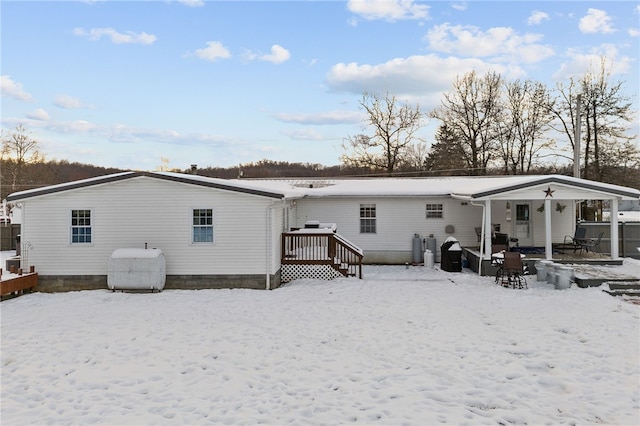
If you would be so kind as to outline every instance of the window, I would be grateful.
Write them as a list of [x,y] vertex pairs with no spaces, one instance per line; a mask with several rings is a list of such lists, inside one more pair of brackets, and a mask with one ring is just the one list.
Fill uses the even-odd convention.
[[443,204],[426,204],[426,218],[429,219],[442,219],[443,217]]
[[213,209],[193,209],[193,219],[192,223],[193,229],[193,236],[192,243],[213,243]]
[[360,233],[376,233],[376,204],[360,204]]
[[88,244],[92,243],[91,210],[71,210],[71,244]]

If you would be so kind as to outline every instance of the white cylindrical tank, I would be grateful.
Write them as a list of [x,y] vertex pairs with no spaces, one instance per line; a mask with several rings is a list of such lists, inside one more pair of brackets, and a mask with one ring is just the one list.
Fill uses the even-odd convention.
[[108,268],[107,284],[109,289],[116,290],[144,290],[144,289],[161,291],[164,287],[166,279],[166,263],[164,253],[159,249],[123,248],[114,250],[109,259]]
[[424,253],[424,263],[427,268],[433,269],[434,267],[435,258],[434,254],[431,250],[427,249]]
[[553,262],[549,260],[540,260],[535,263],[536,273],[536,277],[539,282],[547,280],[547,276],[548,270]]
[[572,283],[574,280],[574,271],[571,267],[564,265],[560,265],[557,269],[557,274],[555,286],[556,289],[566,289],[570,288]]

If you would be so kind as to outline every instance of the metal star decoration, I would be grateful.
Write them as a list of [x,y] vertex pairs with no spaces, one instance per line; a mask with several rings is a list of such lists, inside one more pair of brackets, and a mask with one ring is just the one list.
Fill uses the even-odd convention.
[[552,198],[553,198],[553,192],[556,192],[550,188],[550,186],[545,190],[542,191],[546,193],[545,198],[549,197]]

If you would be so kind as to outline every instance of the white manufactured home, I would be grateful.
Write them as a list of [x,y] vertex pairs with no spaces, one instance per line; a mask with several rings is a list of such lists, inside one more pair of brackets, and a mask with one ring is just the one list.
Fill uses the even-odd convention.
[[166,288],[205,288],[228,287],[273,288],[279,284],[279,244],[282,231],[284,194],[221,180],[174,174],[131,172],[84,180],[13,194],[7,201],[21,203],[23,218],[21,236],[23,244],[29,243],[29,249],[22,251],[22,269],[35,265],[39,274],[39,289],[61,289],[106,288],[108,260],[115,250],[126,248],[156,248],[162,251],[166,259]]
[[[489,260],[491,243],[497,234],[504,235],[519,246],[542,248],[549,260],[553,255],[552,247],[573,233],[578,219],[575,206],[580,200],[605,200],[613,213],[610,228],[611,241],[618,241],[617,206],[621,200],[640,200],[640,190],[558,175],[539,176],[337,179],[226,180],[166,172],[127,172],[11,194],[6,201],[22,206],[22,222],[22,268],[35,266],[40,276],[40,289],[52,291],[86,288],[106,288],[108,259],[114,250],[126,248],[153,248],[161,250],[166,260],[166,288],[210,288],[233,287],[272,289],[308,270],[326,270],[329,265],[335,274],[361,276],[361,263],[382,264],[415,263],[415,238],[435,244],[436,262],[440,257],[440,245],[452,236],[481,260]],[[610,256],[615,259],[619,256],[617,244],[612,244]]]

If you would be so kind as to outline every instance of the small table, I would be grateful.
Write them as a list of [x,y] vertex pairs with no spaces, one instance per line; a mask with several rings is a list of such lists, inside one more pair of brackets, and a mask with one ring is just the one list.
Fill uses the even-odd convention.
[[[500,252],[493,253],[491,256],[491,263],[495,265],[499,265],[503,264],[504,260],[504,251],[500,251]],[[525,258],[526,256],[525,254],[521,253],[520,254],[521,259]]]

